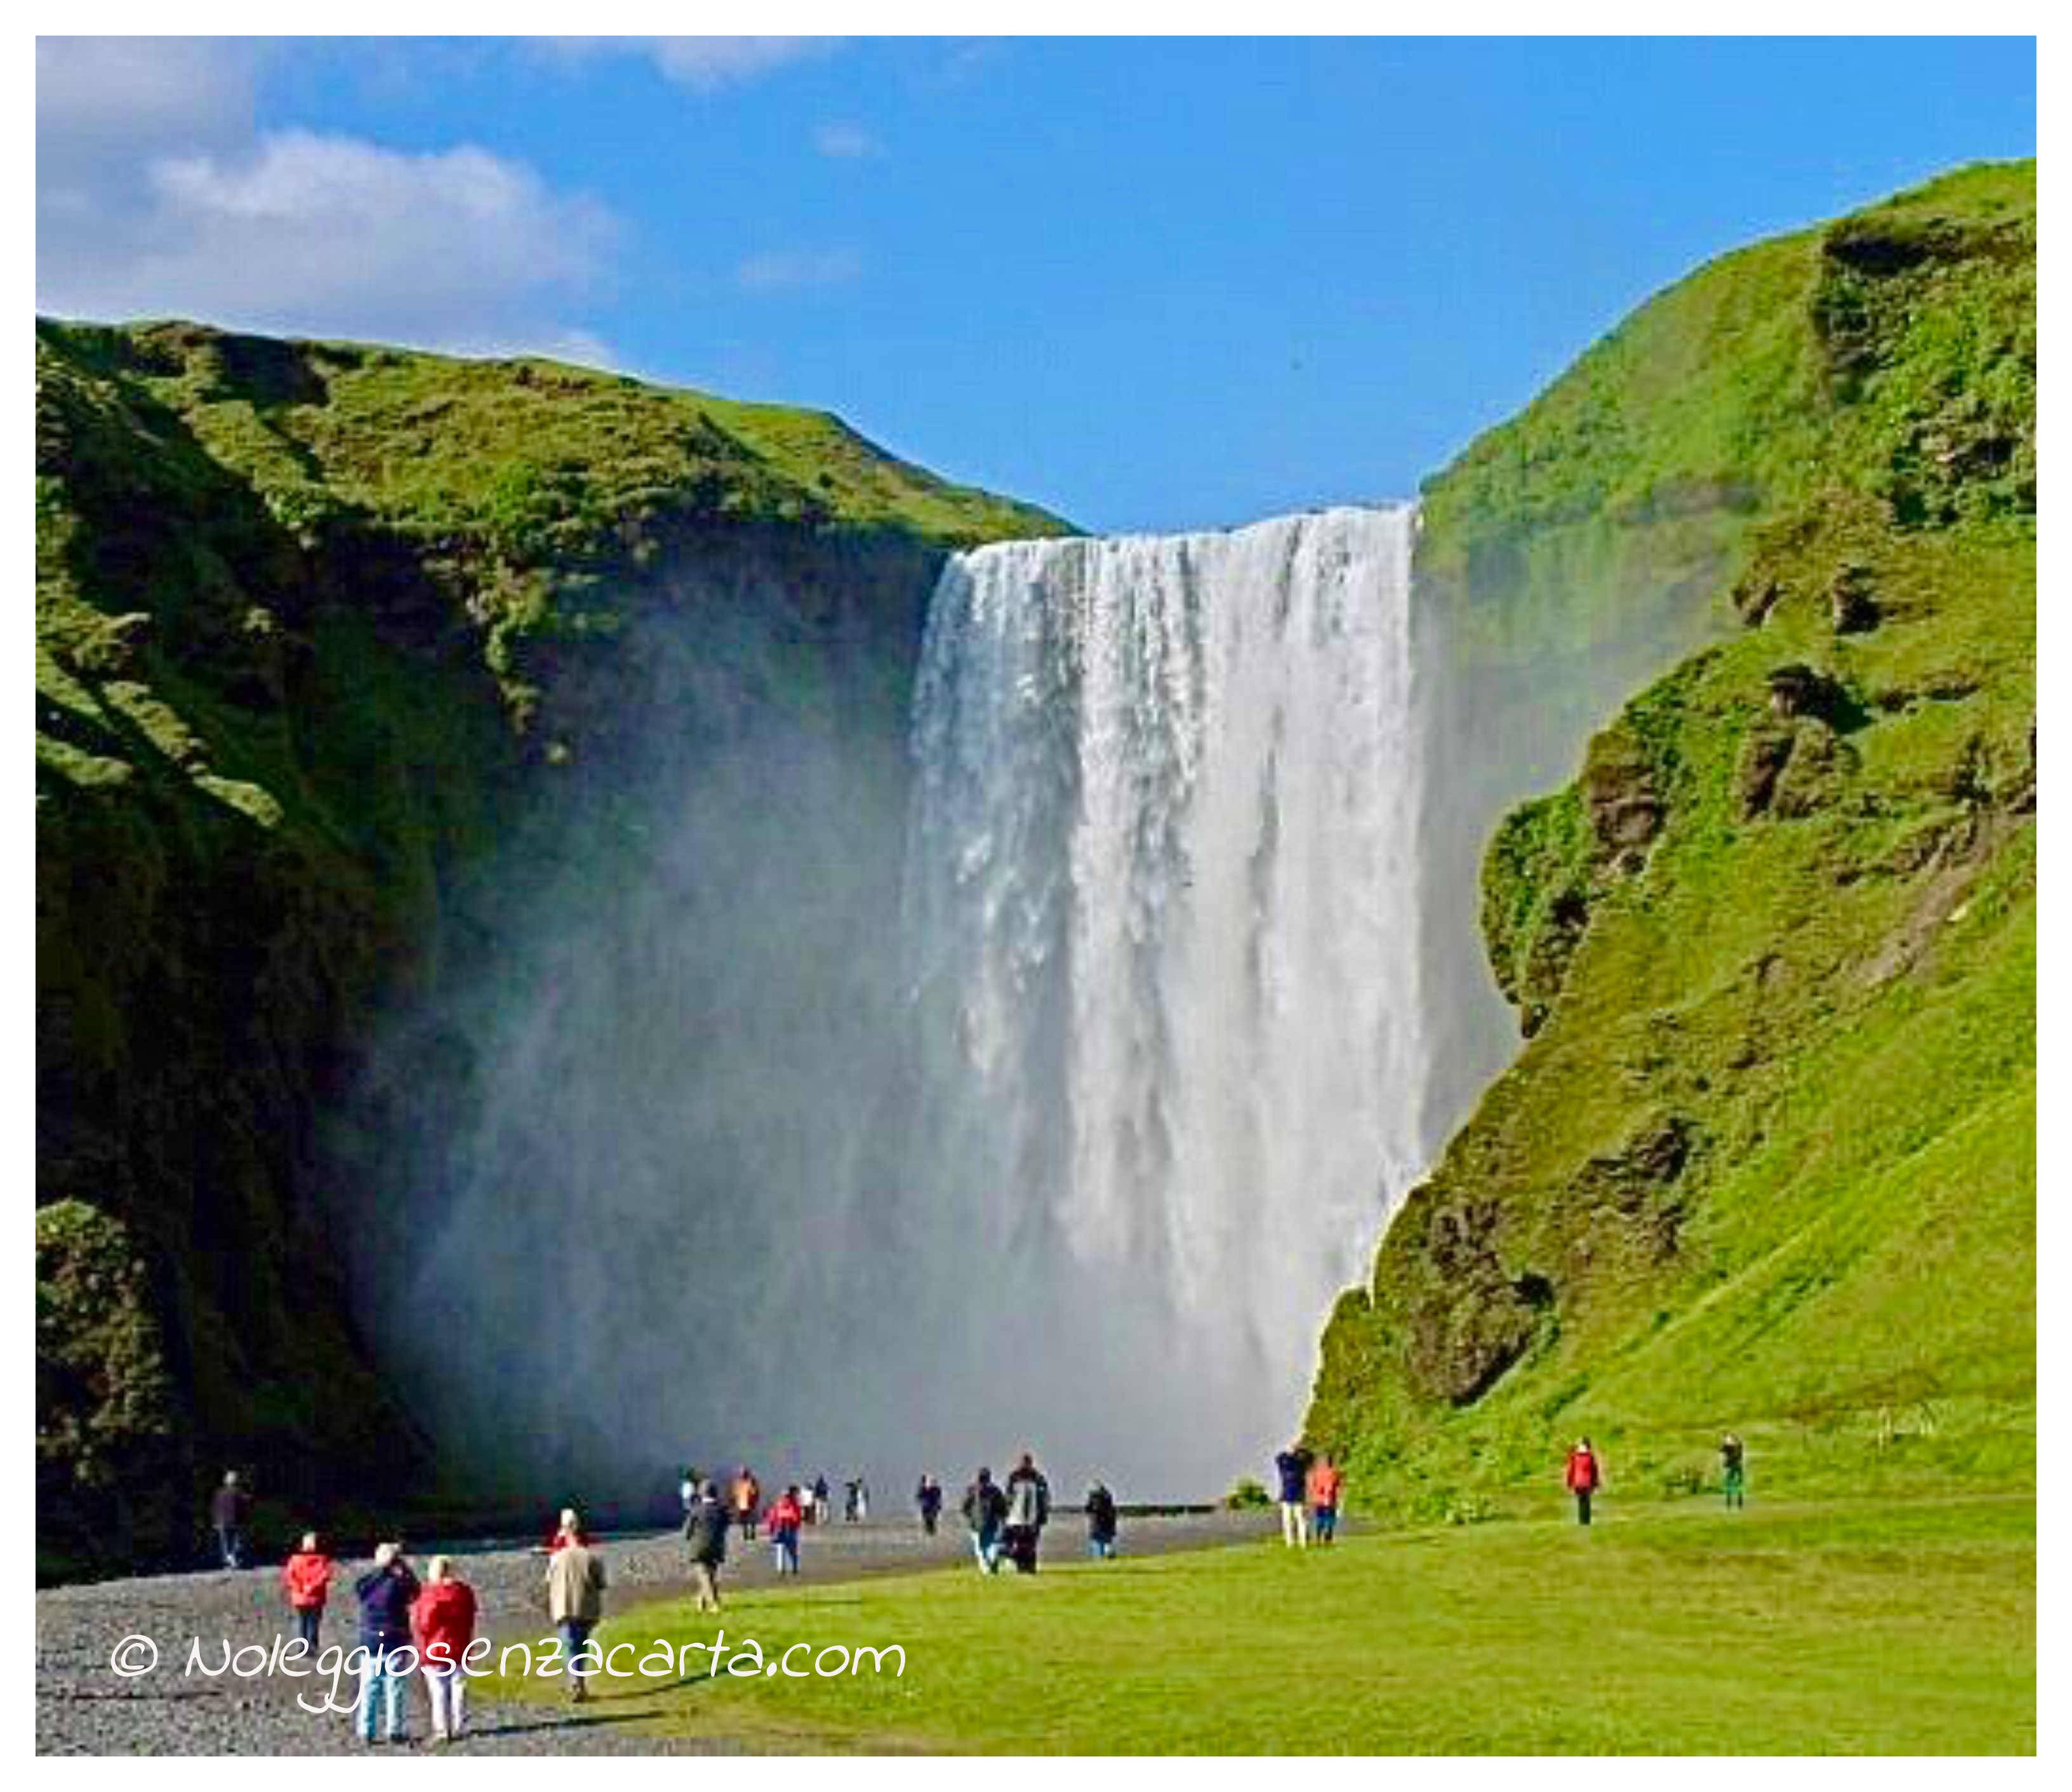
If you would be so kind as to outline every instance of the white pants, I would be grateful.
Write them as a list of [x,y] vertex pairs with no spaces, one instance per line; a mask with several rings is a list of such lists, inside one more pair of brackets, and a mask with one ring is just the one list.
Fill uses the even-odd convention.
[[435,1667],[427,1665],[423,1671],[430,1703],[430,1724],[433,1736],[451,1739],[461,1734],[465,1726],[467,1674],[459,1666]]
[[1309,1540],[1309,1522],[1308,1509],[1305,1502],[1282,1501],[1281,1506],[1284,1542],[1289,1547],[1306,1547]]

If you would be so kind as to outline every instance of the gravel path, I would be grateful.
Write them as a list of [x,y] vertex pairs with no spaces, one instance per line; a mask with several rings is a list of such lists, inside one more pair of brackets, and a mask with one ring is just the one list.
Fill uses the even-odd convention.
[[[200,1638],[204,1661],[220,1665],[226,1648],[269,1647],[290,1630],[274,1567],[143,1578],[45,1590],[37,1593],[36,1718],[39,1753],[301,1755],[364,1752],[349,1716],[298,1708],[298,1695],[315,1706],[331,1691],[330,1677],[187,1673],[191,1644]],[[581,1708],[474,1701],[462,1753],[735,1753],[758,1752],[749,1742],[725,1738],[656,1737],[647,1730],[648,1712],[600,1712],[601,1698]],[[807,1582],[822,1584],[968,1561],[963,1526],[952,1520],[931,1540],[911,1519],[811,1528],[803,1556]],[[497,1643],[538,1638],[550,1630],[532,1596],[544,1567],[529,1550],[491,1549],[465,1554],[460,1568],[482,1602],[481,1631]],[[606,1610],[620,1614],[642,1601],[676,1595],[685,1588],[685,1554],[677,1535],[668,1532],[610,1538],[602,1547],[611,1586]],[[1264,1535],[1268,1515],[1216,1514],[1124,1519],[1123,1543],[1129,1555],[1211,1547]],[[323,1629],[323,1646],[349,1649],[357,1639],[350,1583],[368,1564],[343,1563]],[[737,1542],[726,1567],[726,1588],[767,1586],[774,1580],[766,1547],[741,1551]],[[124,1680],[109,1666],[118,1642],[128,1637],[148,1637],[158,1652],[155,1670]],[[1083,1521],[1067,1514],[1047,1535],[1051,1555],[1081,1547]],[[427,1750],[422,1691],[410,1688],[409,1752]]]

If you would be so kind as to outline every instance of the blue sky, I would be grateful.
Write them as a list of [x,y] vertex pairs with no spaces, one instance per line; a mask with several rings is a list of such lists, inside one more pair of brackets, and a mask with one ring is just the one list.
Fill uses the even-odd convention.
[[1106,529],[1207,527],[1326,502],[1400,496],[1534,392],[1634,305],[1698,262],[1748,239],[1838,212],[1963,161],[2035,153],[2035,58],[2031,40],[676,40],[50,41],[39,43],[38,307],[72,315],[187,314],[264,330],[409,341],[475,352],[543,349],[734,396],[827,406],[900,454]]

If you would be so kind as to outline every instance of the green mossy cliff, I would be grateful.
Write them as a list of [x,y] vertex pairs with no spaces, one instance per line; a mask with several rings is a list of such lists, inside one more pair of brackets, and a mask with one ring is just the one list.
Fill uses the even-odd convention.
[[[261,339],[179,323],[115,328],[37,323],[39,1539],[47,1572],[184,1549],[208,1480],[228,1462],[245,1466],[279,1523],[319,1494],[391,1499],[424,1485],[431,1447],[381,1383],[349,1315],[342,1228],[355,1223],[354,1189],[327,1185],[343,1154],[315,1130],[356,1080],[378,1016],[495,947],[471,869],[615,748],[657,618],[697,631],[720,609],[752,610],[793,689],[832,686],[885,705],[901,701],[936,567],[949,549],[1063,524],[893,460],[826,415],[733,403],[537,360],[471,363],[373,347]],[[725,728],[729,707],[794,697],[747,688],[719,666],[705,690],[676,694],[690,725]]]
[[[1749,1438],[1757,1488],[2031,1481],[2034,1463],[2035,199],[2033,164],[1971,167],[1846,220],[1724,258],[1643,308],[1517,420],[1480,441],[1428,491],[1420,556],[1429,631],[1500,731],[1492,676],[1564,682],[1560,656],[1695,647],[1595,734],[1575,781],[1513,812],[1486,849],[1482,895],[1489,960],[1528,1041],[1391,1223],[1369,1284],[1342,1297],[1326,1334],[1307,1435],[1346,1458],[1366,1510],[1465,1519],[1548,1498],[1567,1441],[1587,1432],[1607,1454],[1614,1493],[1647,1498],[1704,1486],[1723,1428]],[[1512,775],[1524,754],[1477,746],[1462,728],[1462,753]]]

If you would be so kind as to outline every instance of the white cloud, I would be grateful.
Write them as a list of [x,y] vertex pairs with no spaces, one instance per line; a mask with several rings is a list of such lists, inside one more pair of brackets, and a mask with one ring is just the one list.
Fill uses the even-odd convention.
[[817,126],[812,136],[815,147],[822,156],[835,160],[865,160],[883,155],[883,150],[874,138],[862,127],[846,122],[827,122]]
[[569,323],[565,309],[602,280],[615,222],[595,201],[553,189],[525,164],[470,144],[422,154],[401,152],[355,138],[297,129],[255,134],[251,123],[251,55],[231,48],[169,39],[158,43],[49,41],[39,44],[37,303],[39,311],[103,319],[179,315],[259,331],[384,339],[479,351],[522,350],[608,360],[602,344]]
[[738,263],[734,271],[736,285],[751,292],[775,292],[839,285],[853,278],[861,272],[861,260],[852,250],[792,249],[771,252],[752,256]]
[[564,54],[581,56],[608,54],[645,55],[668,79],[703,92],[748,81],[787,64],[824,57],[840,47],[843,39],[831,37],[783,36],[691,37],[624,36],[564,38],[549,40],[549,47]]

